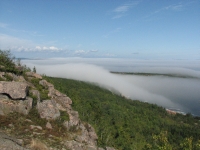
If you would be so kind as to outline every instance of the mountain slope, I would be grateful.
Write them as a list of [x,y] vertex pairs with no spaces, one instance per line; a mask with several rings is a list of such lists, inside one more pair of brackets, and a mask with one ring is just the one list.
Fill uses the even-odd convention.
[[[189,114],[185,116],[180,114],[173,115],[168,113],[165,109],[156,105],[145,103],[138,101],[134,101],[126,99],[120,96],[116,95],[111,92],[94,85],[79,81],[72,80],[59,78],[45,77],[48,81],[54,84],[56,89],[70,96],[73,100],[72,107],[79,112],[81,119],[88,122],[93,125],[97,133],[99,138],[97,143],[101,146],[107,145],[126,150],[131,149],[147,149],[147,145],[155,149],[155,137],[164,136],[168,139],[168,144],[175,149],[183,149],[180,145],[182,143],[189,137],[193,137],[193,145],[197,145],[200,135],[200,124],[198,116],[195,118]],[[166,133],[168,134],[161,134]]]

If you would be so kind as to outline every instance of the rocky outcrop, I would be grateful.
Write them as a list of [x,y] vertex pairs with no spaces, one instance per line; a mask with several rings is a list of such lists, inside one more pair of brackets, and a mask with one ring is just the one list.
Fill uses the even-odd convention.
[[[18,112],[27,115],[30,111],[34,105],[40,117],[47,120],[46,125],[42,127],[35,124],[30,120],[26,119],[25,121],[31,124],[27,130],[31,132],[35,136],[44,134],[42,130],[47,130],[52,131],[54,127],[51,123],[55,120],[61,118],[61,111],[67,113],[69,117],[65,117],[68,119],[63,121],[62,126],[67,129],[68,138],[63,138],[62,143],[62,147],[63,145],[66,149],[73,150],[105,150],[102,148],[97,148],[97,140],[98,138],[93,127],[91,125],[80,120],[78,112],[73,110],[71,106],[72,100],[66,95],[62,93],[55,89],[53,85],[45,80],[43,80],[41,76],[35,73],[31,72],[27,72],[26,75],[30,81],[26,81],[23,76],[18,76],[13,74],[9,74],[13,80],[12,82],[0,81],[0,115],[6,115],[12,112]],[[30,82],[34,78],[39,79],[39,84],[45,88],[39,90]],[[48,90],[48,99],[41,101],[40,95],[45,94],[39,92]],[[17,146],[12,148],[21,150],[21,146],[15,142]],[[3,79],[6,73],[0,73],[0,77]],[[4,146],[8,149],[13,149],[7,145]],[[107,147],[106,150],[114,150],[114,149]],[[5,141],[12,145],[11,141]],[[0,145],[1,145],[1,136],[0,138]],[[55,136],[49,136],[52,138]],[[0,146],[0,150],[2,147]],[[31,88],[31,90],[28,89]],[[48,148],[53,149],[54,148]]]
[[5,94],[9,96],[10,98],[14,100],[25,99],[28,91],[28,85],[26,83],[20,82],[12,82],[0,81],[0,94]]
[[66,121],[62,124],[69,130],[71,129],[69,128],[76,127],[76,129],[78,129],[80,124],[80,121],[78,112],[73,110],[69,110],[71,111],[68,111],[69,119],[69,121]]
[[15,73],[6,73],[9,77],[10,75],[10,79],[11,77],[13,81],[21,82],[25,82],[26,81],[23,76],[19,76],[14,74]]
[[0,132],[0,149],[3,150],[30,150],[25,148],[24,149],[23,144],[20,139],[17,139],[9,136],[4,133]]
[[26,75],[29,77],[34,77],[35,78],[42,79],[42,76],[36,73],[32,72],[26,72]]
[[32,103],[33,99],[29,97],[28,97],[24,100],[11,100],[8,96],[0,94],[0,115],[6,115],[12,112],[16,112],[26,115],[28,114],[32,107]]
[[54,87],[50,82],[49,84],[46,80],[42,80],[38,83],[45,87],[49,91],[48,96],[55,101],[56,101],[57,105],[57,106],[59,109],[60,110],[65,111],[67,108],[67,110],[71,109],[72,100],[64,94],[60,93],[58,90],[54,89]]
[[89,124],[87,123],[83,124],[81,123],[79,127],[80,127],[81,131],[81,134],[76,137],[75,140],[81,143],[87,143],[87,145],[94,146],[97,144],[97,140],[98,138],[93,127]]
[[54,120],[60,117],[60,112],[56,105],[56,102],[53,100],[44,100],[44,101],[37,104],[38,113],[39,113],[41,118],[44,118],[48,120]]

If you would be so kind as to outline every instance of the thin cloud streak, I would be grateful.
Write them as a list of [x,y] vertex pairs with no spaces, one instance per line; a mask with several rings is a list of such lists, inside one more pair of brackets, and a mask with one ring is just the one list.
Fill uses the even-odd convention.
[[127,3],[119,6],[112,11],[116,14],[111,18],[113,19],[117,19],[122,17],[126,15],[125,13],[127,12],[133,7],[139,4],[141,2],[139,1],[134,1],[136,2]]
[[175,4],[166,6],[156,10],[155,11],[150,13],[150,14],[143,18],[145,18],[146,19],[151,17],[157,14],[164,12],[170,11],[179,12],[184,10],[184,8],[188,5],[186,4],[178,3],[180,4]]

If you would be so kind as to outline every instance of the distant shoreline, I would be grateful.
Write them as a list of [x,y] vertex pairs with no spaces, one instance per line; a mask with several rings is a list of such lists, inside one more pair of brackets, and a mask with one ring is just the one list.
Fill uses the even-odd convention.
[[110,73],[116,74],[127,75],[131,75],[146,76],[163,76],[170,77],[185,78],[193,78],[200,79],[200,78],[187,75],[173,74],[168,74],[154,73],[150,73],[136,72],[120,72],[110,71]]

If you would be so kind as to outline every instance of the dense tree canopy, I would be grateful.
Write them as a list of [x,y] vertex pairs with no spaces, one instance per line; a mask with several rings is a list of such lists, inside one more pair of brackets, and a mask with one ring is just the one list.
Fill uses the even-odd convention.
[[74,109],[78,111],[81,119],[93,125],[98,135],[98,144],[101,146],[109,145],[122,150],[145,149],[149,149],[153,150],[158,148],[167,150],[172,148],[173,149],[182,150],[185,143],[188,147],[190,141],[186,139],[192,137],[192,141],[193,149],[197,149],[199,148],[194,146],[200,144],[199,140],[200,138],[200,124],[199,117],[195,118],[189,114],[185,116],[180,114],[172,115],[168,114],[165,109],[156,105],[142,102],[135,100],[130,100],[115,94],[111,92],[94,85],[79,81],[72,80],[59,78],[54,78],[46,77],[47,80],[54,84],[57,89],[66,94],[72,99],[73,103],[72,105]]

